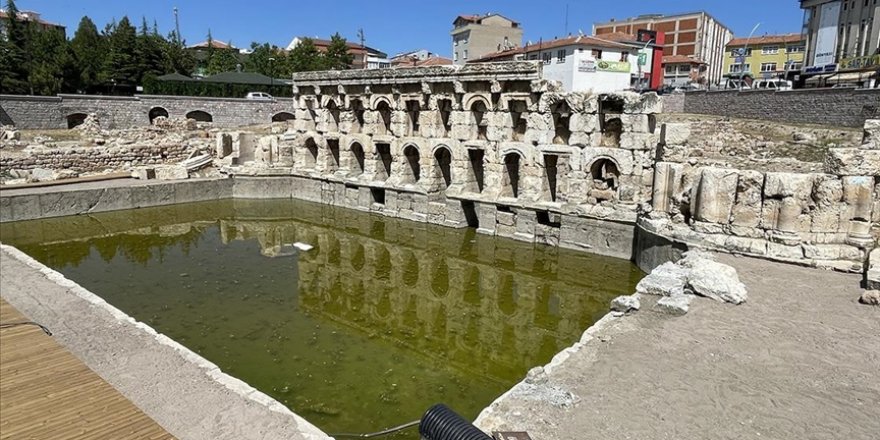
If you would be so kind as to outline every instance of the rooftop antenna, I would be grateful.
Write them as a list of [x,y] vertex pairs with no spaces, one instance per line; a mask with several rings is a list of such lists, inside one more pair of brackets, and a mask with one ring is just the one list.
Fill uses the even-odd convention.
[[367,67],[367,53],[365,45],[365,35],[363,29],[364,28],[359,28],[358,31],[358,35],[357,35],[360,41],[361,48],[363,52],[363,68],[366,69]]
[[175,21],[176,37],[178,46],[181,46],[182,42],[181,36],[180,33],[179,21],[178,12],[178,8],[175,6],[173,10]]
[[566,2],[565,9],[564,31],[565,34],[569,34],[568,30],[569,18],[569,4],[567,3]]

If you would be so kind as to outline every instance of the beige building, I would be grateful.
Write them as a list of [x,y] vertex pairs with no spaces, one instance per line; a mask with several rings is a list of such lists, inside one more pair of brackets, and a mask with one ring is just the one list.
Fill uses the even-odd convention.
[[523,31],[520,23],[498,14],[489,13],[485,15],[459,15],[453,23],[454,27],[451,32],[452,40],[452,56],[454,64],[460,65],[488,54],[521,46]]
[[873,55],[877,55],[880,44],[880,3],[876,0],[801,0],[801,8],[805,10],[803,34],[807,37],[807,50],[805,65],[812,72],[822,70],[828,65],[830,71],[836,68],[852,68],[854,64],[863,64],[865,60],[871,61]]
[[[665,33],[664,52],[664,69],[666,66],[665,60],[675,61],[675,66],[688,66],[692,64],[705,67],[704,75],[698,76],[707,82],[716,83],[720,81],[723,74],[723,64],[726,44],[733,39],[733,32],[705,11],[674,15],[650,14],[621,20],[611,19],[609,22],[593,24],[593,34],[601,38],[603,34],[620,33],[635,35],[639,29],[645,29],[659,31]],[[685,75],[690,77],[690,71]]]

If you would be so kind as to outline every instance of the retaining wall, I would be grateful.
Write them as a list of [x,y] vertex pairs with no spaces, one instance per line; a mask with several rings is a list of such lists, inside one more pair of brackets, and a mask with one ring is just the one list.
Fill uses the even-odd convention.
[[[740,92],[735,90],[691,92],[684,94],[684,102],[681,111],[674,105],[675,95],[664,95],[664,111],[724,116],[791,123],[800,123],[854,127],[862,127],[866,119],[880,118],[880,89],[824,88],[826,89],[804,89],[788,91],[746,91]],[[666,104],[670,99],[670,104],[667,109]]]
[[272,122],[273,117],[282,113],[293,113],[293,101],[288,98],[279,98],[274,101],[264,101],[230,98],[185,97],[177,96],[145,95],[130,97],[75,95],[64,94],[52,97],[12,95],[0,95],[0,125],[13,125],[20,129],[61,129],[68,128],[68,117],[72,115],[96,113],[103,127],[111,129],[151,125],[151,110],[155,109],[163,116],[166,112],[170,118],[185,118],[190,112],[199,111],[209,114],[215,126],[232,127]]

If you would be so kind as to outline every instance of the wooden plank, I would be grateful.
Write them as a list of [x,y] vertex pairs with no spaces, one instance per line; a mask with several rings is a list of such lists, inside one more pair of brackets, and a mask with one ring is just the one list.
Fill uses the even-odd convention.
[[[116,439],[174,439],[171,435],[68,351],[35,326],[17,326],[0,329],[0,439]],[[0,322],[5,323],[26,321],[30,320],[0,298]]]

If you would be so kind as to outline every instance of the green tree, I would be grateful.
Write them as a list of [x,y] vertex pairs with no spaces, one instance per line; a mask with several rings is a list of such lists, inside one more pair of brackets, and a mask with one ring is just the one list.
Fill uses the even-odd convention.
[[328,69],[341,70],[350,69],[355,57],[349,52],[349,48],[346,40],[337,32],[331,38],[331,42],[325,55],[325,60],[324,67]]
[[195,70],[197,66],[197,61],[191,51],[184,49],[183,44],[178,44],[178,39],[176,34],[173,30],[166,39],[163,48],[164,71],[167,73],[175,72],[187,75],[191,75]]
[[6,11],[8,18],[6,25],[6,38],[0,38],[0,92],[21,94],[30,92],[28,85],[28,75],[26,63],[26,49],[27,31],[25,23],[18,20],[18,10],[13,0],[6,0]]
[[206,71],[208,75],[211,75],[223,72],[232,71],[236,70],[239,60],[235,55],[235,51],[231,49],[221,49],[219,50],[215,50],[207,64]]
[[136,29],[131,24],[128,17],[123,17],[110,31],[106,36],[108,47],[107,56],[105,64],[105,76],[116,85],[135,85],[139,79],[139,63],[137,57],[138,42]]
[[27,43],[26,47],[29,58],[26,66],[28,74],[29,93],[43,95],[52,95],[64,91],[75,91],[79,76],[72,50],[62,32],[55,30],[41,30],[35,25],[29,25]]
[[322,70],[324,67],[324,57],[317,49],[312,39],[308,38],[304,38],[300,42],[289,54],[289,64],[291,72]]
[[140,84],[146,76],[158,76],[166,73],[166,65],[164,58],[164,48],[165,42],[163,38],[157,34],[149,32],[145,17],[142,22],[141,30],[137,38],[136,55],[138,71],[136,81]]
[[266,43],[260,44],[255,42],[250,45],[252,50],[245,63],[245,70],[262,74],[268,76],[277,78],[287,70],[286,65],[286,57],[285,53],[277,48]]
[[81,20],[73,38],[70,43],[78,70],[78,89],[87,93],[95,91],[106,80],[104,76],[105,52],[106,48],[105,41],[99,33],[95,25],[89,17],[84,16]]

